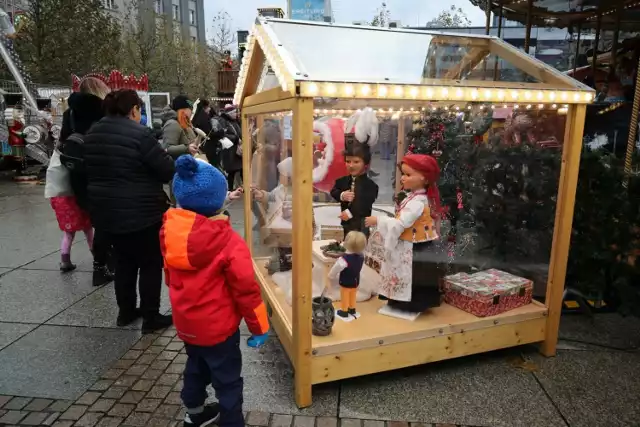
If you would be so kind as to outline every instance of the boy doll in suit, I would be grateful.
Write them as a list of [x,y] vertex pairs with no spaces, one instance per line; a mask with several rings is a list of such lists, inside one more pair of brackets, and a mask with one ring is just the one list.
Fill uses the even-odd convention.
[[345,239],[349,231],[359,231],[369,238],[369,228],[365,226],[364,219],[372,215],[372,207],[378,195],[378,185],[368,176],[367,172],[371,159],[371,154],[369,144],[357,142],[354,134],[345,134],[345,161],[349,174],[337,179],[330,193],[333,198],[341,203],[341,212],[340,217]]

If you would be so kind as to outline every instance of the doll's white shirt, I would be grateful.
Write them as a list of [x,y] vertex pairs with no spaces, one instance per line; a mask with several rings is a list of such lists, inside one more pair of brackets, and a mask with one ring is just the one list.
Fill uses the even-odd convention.
[[348,264],[344,258],[340,257],[334,264],[328,274],[328,278],[332,280],[336,279],[341,272],[348,267]]
[[410,228],[422,215],[426,206],[428,206],[428,198],[424,192],[413,195],[412,199],[406,202],[400,211],[398,218],[384,217],[378,217],[378,230],[384,238],[384,244],[385,250],[389,253],[393,253],[399,242],[399,238],[406,228]]

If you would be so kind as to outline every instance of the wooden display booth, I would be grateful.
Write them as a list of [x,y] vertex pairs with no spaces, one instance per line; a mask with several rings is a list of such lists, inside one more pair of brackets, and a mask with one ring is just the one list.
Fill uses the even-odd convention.
[[[262,227],[267,225],[254,208],[245,209],[245,238],[251,245],[256,276],[261,285],[272,324],[295,369],[295,399],[300,408],[312,404],[312,385],[530,343],[541,343],[541,353],[551,357],[556,350],[586,105],[593,100],[593,91],[496,38],[442,34],[408,30],[322,24],[259,17],[251,34],[241,69],[234,101],[242,107],[243,140],[255,143],[243,145],[245,206],[255,206],[251,186],[265,175],[279,176],[260,198],[263,202],[277,184],[286,186],[292,206],[290,214],[278,232],[285,235],[292,262],[291,272],[272,274],[266,266],[268,257],[263,251],[280,239],[268,239]],[[547,199],[557,198],[552,246],[544,249],[548,274],[545,304],[537,302],[483,319],[446,304],[422,314],[415,322],[382,316],[377,311],[385,303],[374,297],[357,305],[362,317],[351,323],[336,322],[329,337],[312,336],[312,303],[315,268],[326,271],[323,258],[313,254],[319,243],[313,228],[319,221],[318,180],[316,176],[318,128],[334,119],[348,116],[367,106],[382,115],[392,112],[419,116],[435,109],[450,111],[452,115],[465,113],[479,116],[496,109],[508,109],[515,123],[527,122],[516,117],[521,114],[535,119],[529,133],[521,128],[524,137],[545,128],[543,121],[552,119],[565,126],[554,130],[559,171],[557,191]],[[270,152],[281,154],[265,162],[252,163],[252,146],[264,144],[259,133],[267,117],[289,117],[291,136],[278,135]],[[288,274],[291,285],[289,296],[277,282],[277,274]],[[401,129],[397,139],[399,157],[405,150],[405,129]],[[269,173],[288,155],[292,167]],[[493,75],[496,60],[509,73]],[[393,206],[389,203],[379,209],[393,215]],[[337,152],[329,156],[325,148],[324,159],[343,155]]]

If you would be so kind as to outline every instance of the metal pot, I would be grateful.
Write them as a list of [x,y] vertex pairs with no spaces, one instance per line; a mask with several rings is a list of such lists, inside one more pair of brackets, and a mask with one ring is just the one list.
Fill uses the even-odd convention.
[[318,336],[327,336],[330,334],[335,321],[335,312],[332,301],[330,298],[323,296],[312,298],[312,334]]

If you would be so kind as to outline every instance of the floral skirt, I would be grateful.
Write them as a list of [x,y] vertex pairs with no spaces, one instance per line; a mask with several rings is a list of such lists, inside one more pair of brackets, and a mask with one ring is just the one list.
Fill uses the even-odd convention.
[[82,231],[91,227],[91,222],[88,213],[80,208],[77,204],[74,196],[63,196],[51,198],[51,205],[55,213],[61,231],[72,232]]

